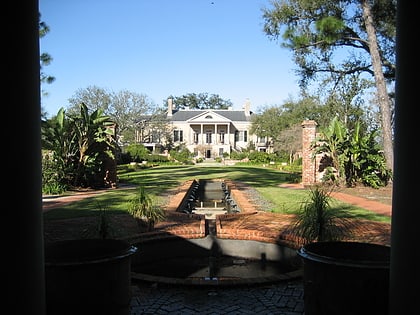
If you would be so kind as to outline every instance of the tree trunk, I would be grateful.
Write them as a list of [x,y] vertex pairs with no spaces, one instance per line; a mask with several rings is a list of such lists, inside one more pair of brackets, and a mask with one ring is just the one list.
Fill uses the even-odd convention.
[[368,37],[368,43],[369,47],[377,92],[378,103],[380,111],[381,117],[382,133],[384,153],[388,169],[393,170],[393,146],[391,118],[391,101],[388,95],[385,80],[382,69],[382,64],[378,46],[377,39],[370,6],[367,0],[362,0],[361,3],[363,11],[363,17]]

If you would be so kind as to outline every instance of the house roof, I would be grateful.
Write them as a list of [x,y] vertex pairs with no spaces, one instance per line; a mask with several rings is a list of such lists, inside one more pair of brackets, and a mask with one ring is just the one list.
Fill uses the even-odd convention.
[[241,121],[246,122],[251,120],[251,116],[245,115],[245,111],[241,110],[178,110],[173,112],[172,117],[171,115],[170,120],[175,121],[187,121],[195,117],[202,115],[206,113],[214,113],[227,119],[231,121],[237,121],[237,122]]

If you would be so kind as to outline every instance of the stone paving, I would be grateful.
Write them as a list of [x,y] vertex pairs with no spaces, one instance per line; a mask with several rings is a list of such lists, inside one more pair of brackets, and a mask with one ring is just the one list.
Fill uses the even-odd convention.
[[258,286],[236,287],[232,288],[222,287],[204,287],[170,286],[156,284],[140,283],[133,286],[133,297],[131,301],[131,315],[150,314],[205,314],[227,314],[231,315],[238,314],[271,314],[300,315],[304,314],[303,289],[302,280],[297,279],[292,281],[287,281],[275,284]]

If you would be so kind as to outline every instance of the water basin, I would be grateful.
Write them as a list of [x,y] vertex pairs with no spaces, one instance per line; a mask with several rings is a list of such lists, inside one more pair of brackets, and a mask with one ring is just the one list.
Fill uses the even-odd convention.
[[156,240],[143,242],[135,245],[140,249],[132,258],[132,275],[134,279],[165,283],[200,285],[230,285],[272,283],[287,280],[301,276],[301,269],[300,260],[295,250],[281,245],[256,241],[223,239],[218,239],[210,235],[201,239],[190,239],[178,238],[161,241]]

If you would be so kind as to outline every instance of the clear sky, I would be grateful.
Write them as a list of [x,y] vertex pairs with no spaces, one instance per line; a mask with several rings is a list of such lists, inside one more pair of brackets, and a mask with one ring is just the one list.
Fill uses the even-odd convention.
[[60,107],[67,107],[69,99],[80,89],[95,86],[115,92],[126,90],[145,95],[156,104],[162,105],[169,95],[180,96],[190,93],[218,94],[223,100],[230,100],[236,109],[240,109],[248,98],[251,103],[251,110],[256,111],[266,106],[283,104],[288,98],[298,96],[298,86],[290,51],[269,39],[263,31],[262,7],[269,7],[269,0],[66,0],[39,0],[40,19],[50,27],[50,31],[40,42],[40,51],[49,53],[53,59],[51,64],[43,68],[43,72],[56,78],[55,82],[42,86],[50,95],[42,97],[41,106],[50,115],[56,114]]

